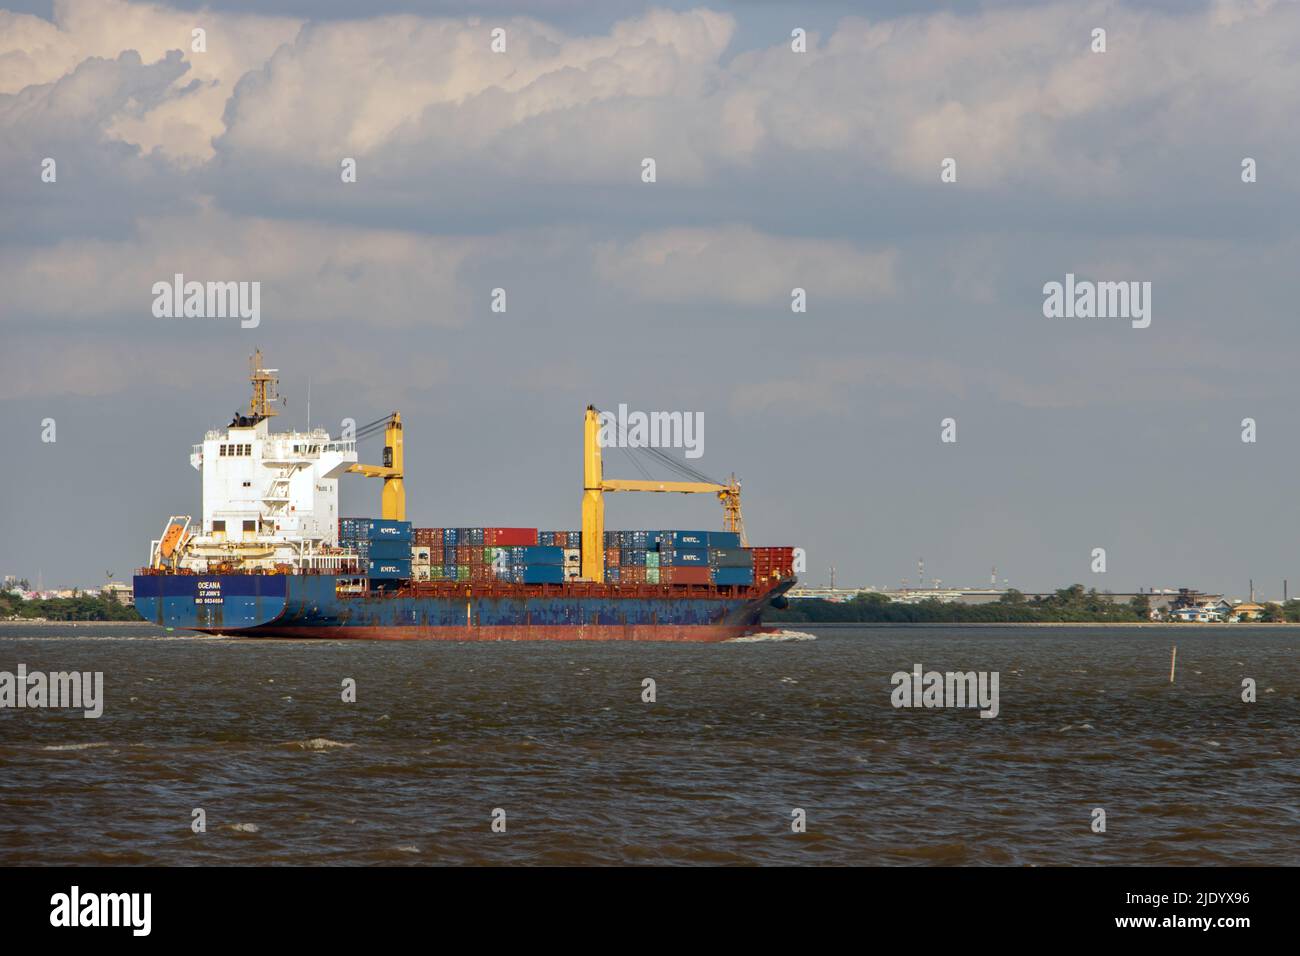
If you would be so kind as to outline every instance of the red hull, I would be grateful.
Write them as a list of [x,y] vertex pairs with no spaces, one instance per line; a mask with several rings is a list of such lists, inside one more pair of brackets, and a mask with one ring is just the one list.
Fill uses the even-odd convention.
[[426,627],[418,626],[384,627],[349,626],[343,627],[284,627],[271,624],[253,629],[204,633],[220,633],[227,636],[272,637],[308,639],[419,640],[468,641],[626,641],[719,642],[747,635],[774,632],[776,628],[747,626],[595,625],[561,627],[536,625],[461,627]]

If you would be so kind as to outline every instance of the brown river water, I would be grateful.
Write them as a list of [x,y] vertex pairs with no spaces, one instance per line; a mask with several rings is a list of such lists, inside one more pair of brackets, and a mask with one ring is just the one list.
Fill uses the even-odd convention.
[[[147,626],[0,626],[0,671],[101,671],[104,682],[103,715],[87,720],[80,710],[0,709],[0,864],[995,864],[1300,864],[1300,628],[815,628],[804,637],[711,645],[644,644],[249,641],[168,634]],[[983,720],[975,709],[892,707],[890,675],[919,665],[927,670],[999,672],[999,714]],[[1258,701],[1242,702],[1242,679],[1256,681]],[[1106,833],[1092,832],[1094,807],[1106,811]],[[655,680],[656,701],[642,702],[644,678]],[[356,681],[356,702],[341,700],[346,678]],[[206,814],[206,832],[191,831],[194,809]],[[792,832],[794,810],[806,814],[806,833]],[[1176,681],[1168,683],[1172,643],[1178,644]],[[505,832],[492,831],[497,809],[504,811]]]

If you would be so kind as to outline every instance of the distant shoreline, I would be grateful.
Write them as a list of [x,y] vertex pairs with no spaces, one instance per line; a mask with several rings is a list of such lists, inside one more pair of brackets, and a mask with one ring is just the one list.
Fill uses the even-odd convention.
[[93,620],[71,621],[25,619],[7,620],[0,619],[0,627],[9,626],[45,626],[78,627],[82,626],[135,627],[145,626],[152,627],[160,626],[144,620]]
[[1235,631],[1239,629],[1262,630],[1300,629],[1300,623],[1278,623],[1244,622],[1229,624],[1210,622],[959,622],[806,622],[771,622],[764,625],[792,630],[803,630],[817,628],[841,629],[846,628],[1074,628],[1103,628],[1183,630],[1196,629]]

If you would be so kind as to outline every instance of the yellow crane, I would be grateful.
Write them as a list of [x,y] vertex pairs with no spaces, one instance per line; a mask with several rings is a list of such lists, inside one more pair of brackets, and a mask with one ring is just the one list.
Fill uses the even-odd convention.
[[724,529],[739,534],[743,545],[747,546],[741,510],[740,483],[733,474],[728,483],[605,479],[603,472],[599,411],[590,404],[586,410],[584,430],[584,492],[582,505],[581,568],[582,580],[604,582],[604,493],[609,492],[673,492],[691,494],[715,494],[724,506]]
[[347,471],[373,478],[382,478],[384,482],[381,497],[381,515],[383,519],[405,521],[406,504],[403,478],[404,472],[403,428],[400,413],[395,411],[388,416],[359,429],[357,435],[358,441],[382,426],[384,431],[383,465],[352,464]]

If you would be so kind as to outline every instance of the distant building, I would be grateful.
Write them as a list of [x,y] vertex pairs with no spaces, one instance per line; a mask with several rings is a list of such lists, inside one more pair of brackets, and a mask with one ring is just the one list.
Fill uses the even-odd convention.
[[1230,607],[1231,617],[1239,621],[1250,621],[1259,620],[1262,616],[1265,610],[1265,606],[1251,602],[1240,602]]
[[125,606],[134,606],[133,586],[123,582],[112,582],[103,586],[100,592],[103,597],[112,599]]
[[1193,606],[1182,606],[1170,611],[1170,617],[1178,620],[1201,623],[1216,622],[1222,622],[1231,618],[1234,611],[1233,607],[1225,601],[1219,600]]

